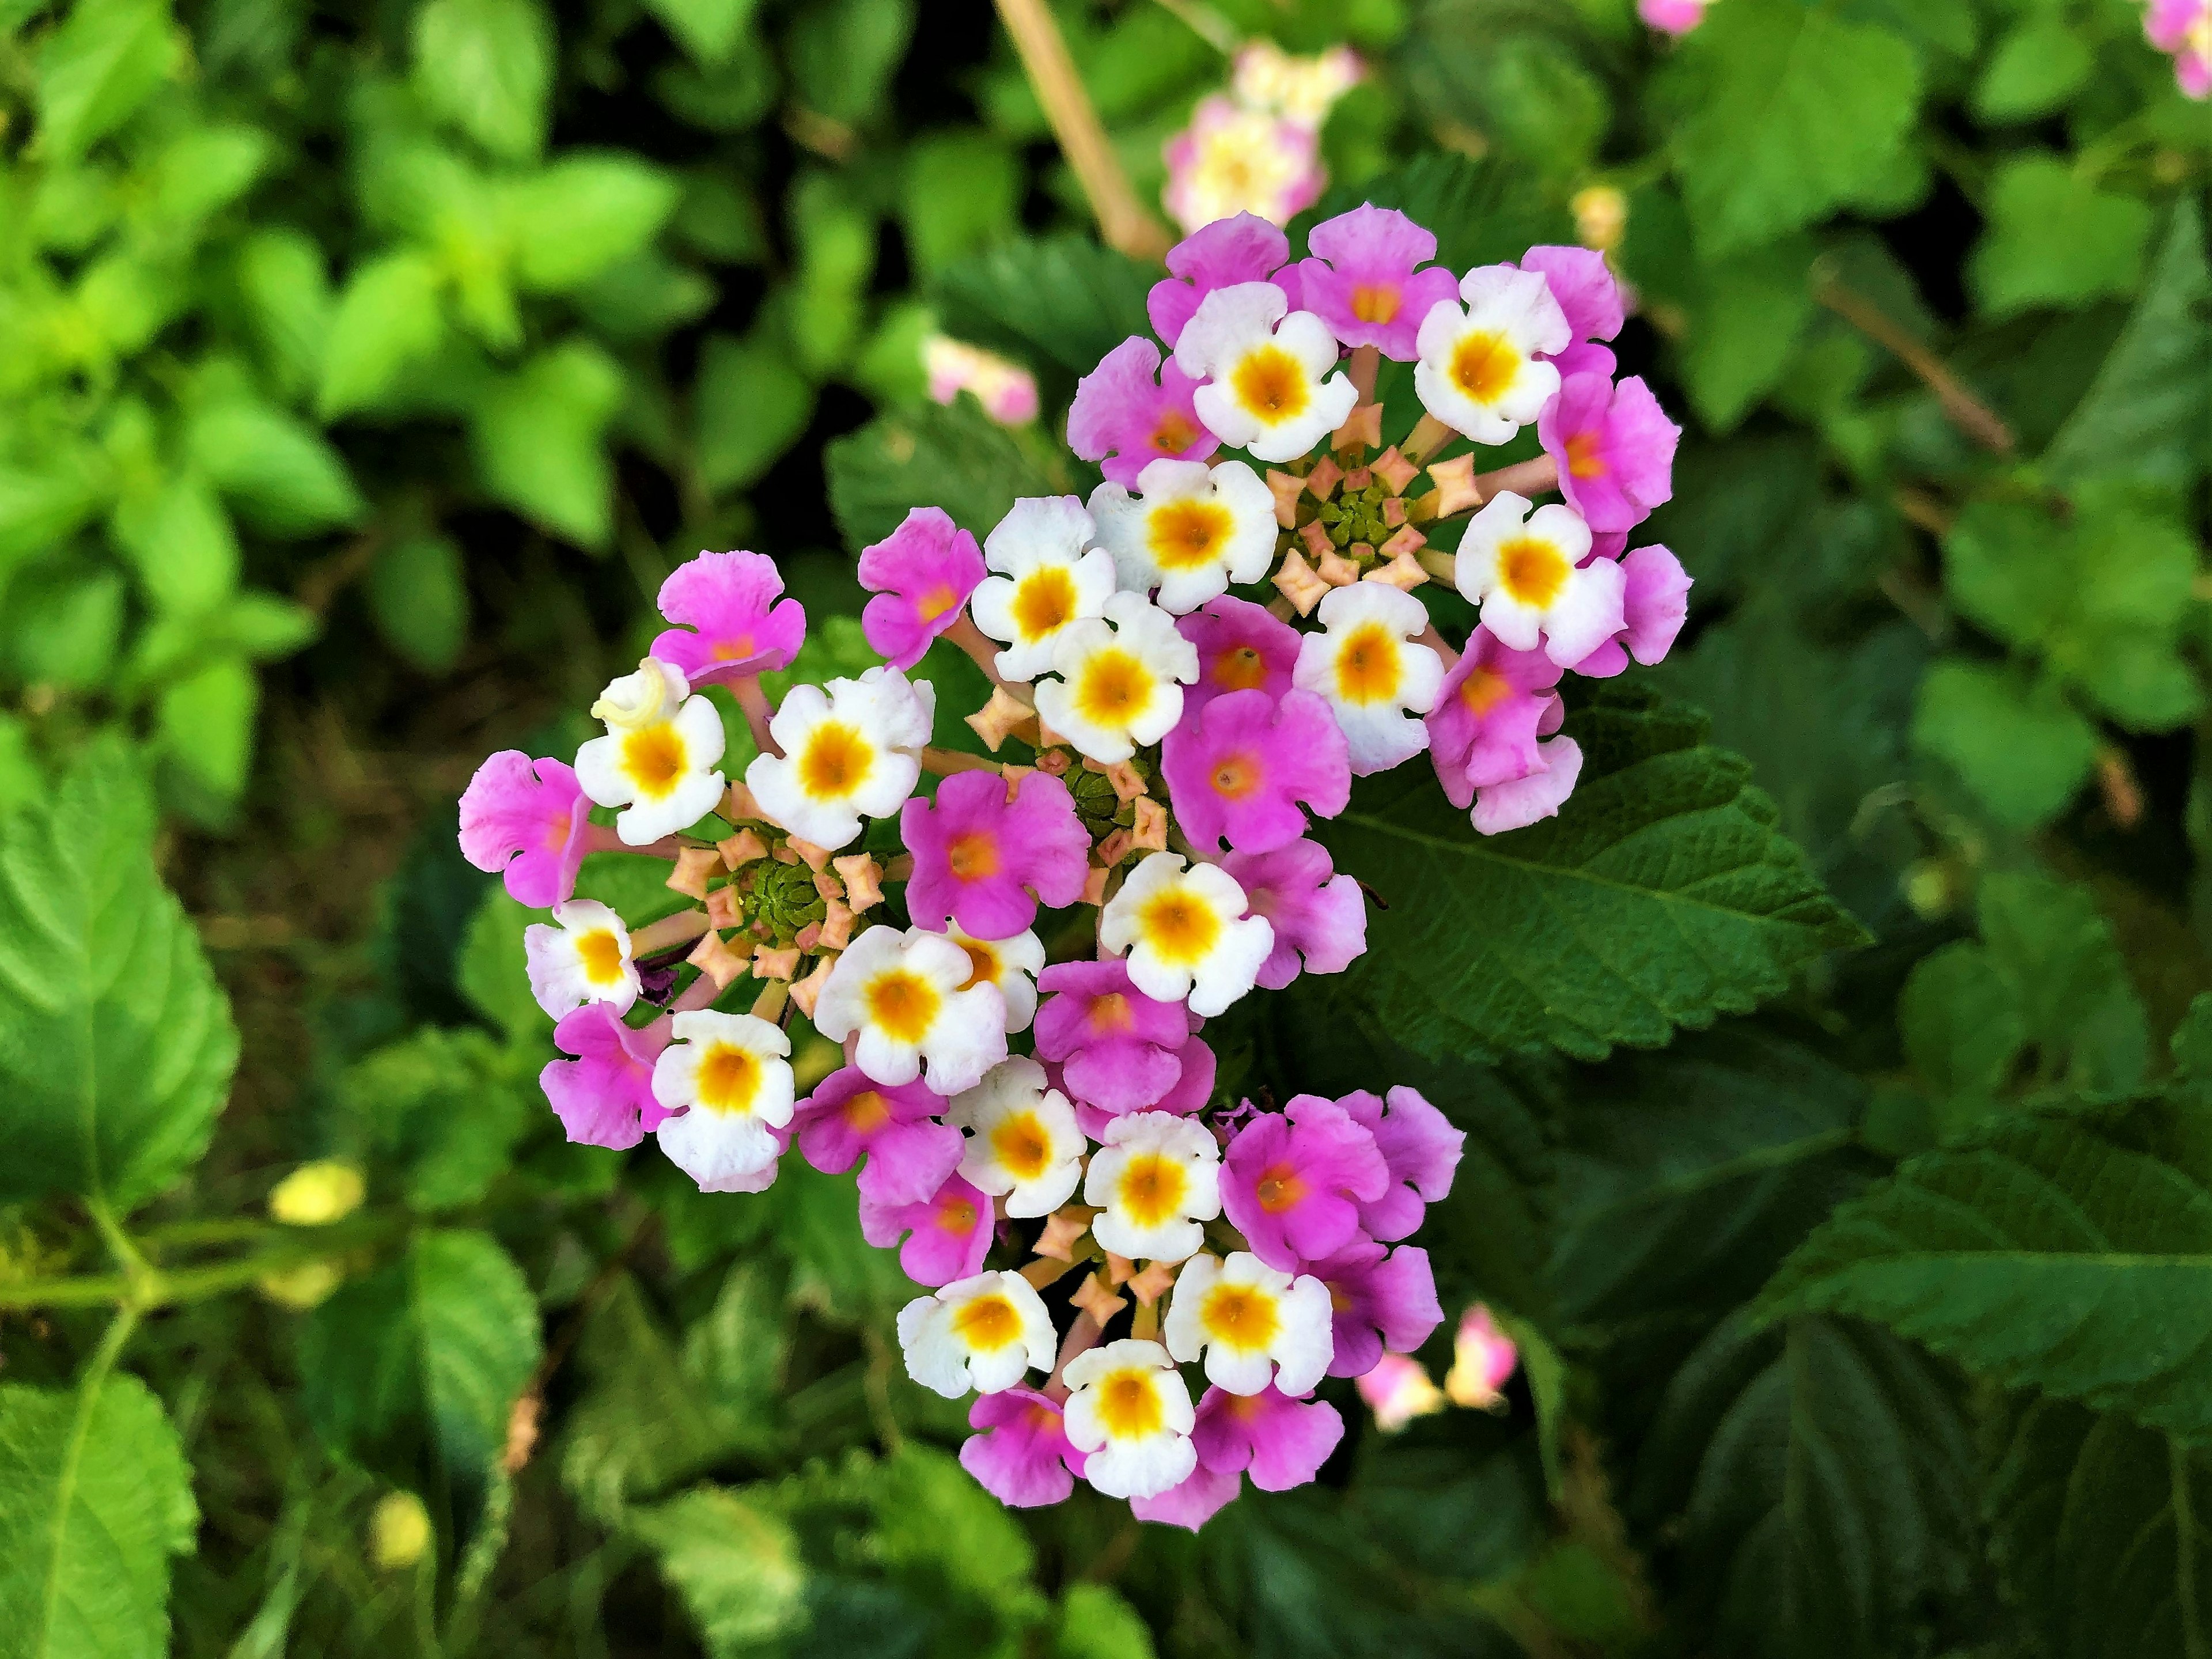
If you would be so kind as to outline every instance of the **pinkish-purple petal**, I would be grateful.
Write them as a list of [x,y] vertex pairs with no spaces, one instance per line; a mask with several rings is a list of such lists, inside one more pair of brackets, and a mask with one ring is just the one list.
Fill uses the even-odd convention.
[[1133,336],[1111,349],[1091,373],[1080,380],[1068,415],[1066,437],[1070,448],[1081,458],[1100,463],[1108,479],[1133,487],[1146,464],[1161,458],[1202,461],[1211,457],[1218,444],[1195,412],[1194,395],[1198,385],[1170,361],[1163,365],[1159,347],[1148,338]]
[[[1148,316],[1158,337],[1171,349],[1205,297],[1216,289],[1244,283],[1269,280],[1288,263],[1290,253],[1288,240],[1281,228],[1249,211],[1197,228],[1168,252],[1164,262],[1172,276],[1152,286],[1147,299]],[[1293,308],[1298,304],[1297,293],[1285,289]]]
[[461,798],[459,811],[459,841],[465,857],[479,870],[501,874],[510,896],[530,908],[549,908],[568,899],[587,845],[586,826],[591,805],[569,765],[550,758],[535,760],[518,750],[495,752],[480,765]]
[[900,1253],[900,1268],[918,1284],[935,1288],[980,1273],[994,1231],[992,1200],[957,1174],[946,1179],[933,1195],[922,1202],[903,1205],[880,1204],[862,1194],[859,1211],[863,1237],[872,1245],[885,1249],[906,1234]]
[[1264,854],[1231,853],[1223,860],[1224,867],[1246,892],[1250,914],[1268,919],[1274,930],[1274,948],[1257,975],[1258,985],[1277,990],[1290,984],[1301,970],[1318,974],[1339,973],[1365,951],[1366,913],[1364,891],[1351,874],[1335,874],[1328,851],[1310,840],[1300,840]]
[[1626,576],[1624,607],[1626,626],[1623,639],[1638,663],[1650,666],[1666,658],[1686,619],[1687,596],[1693,581],[1666,546],[1656,544],[1631,550],[1621,561]]
[[1388,1243],[1408,1237],[1420,1226],[1426,1206],[1449,1195],[1466,1136],[1417,1091],[1407,1085],[1391,1087],[1386,1100],[1364,1090],[1340,1098],[1339,1103],[1371,1133],[1390,1172],[1390,1188],[1380,1199],[1361,1205],[1361,1227],[1370,1237]]
[[805,611],[797,600],[782,597],[783,581],[772,557],[744,550],[702,553],[666,577],[658,594],[659,610],[673,626],[655,637],[652,653],[681,669],[692,686],[723,683],[788,666],[805,640]]
[[1224,1212],[1262,1261],[1284,1271],[1298,1272],[1304,1263],[1340,1252],[1358,1232],[1359,1204],[1382,1198],[1389,1182],[1389,1171],[1371,1134],[1334,1101],[1302,1094],[1288,1102],[1282,1113],[1259,1115],[1240,1130],[1225,1153],[1220,1182]]
[[1577,782],[1583,757],[1574,739],[1562,736],[1547,740],[1538,746],[1544,768],[1523,778],[1479,789],[1472,814],[1474,826],[1480,835],[1493,835],[1526,827],[1557,814]]
[[1065,782],[1048,774],[1033,771],[1021,777],[1011,800],[1006,779],[997,772],[965,771],[944,779],[933,802],[916,795],[901,808],[901,836],[915,862],[906,899],[915,924],[942,932],[949,918],[977,939],[1002,939],[1022,932],[1035,920],[1040,900],[1049,908],[1065,908],[1079,899],[1086,878],[1090,842]]
[[1542,650],[1515,651],[1478,623],[1459,659],[1448,672],[1426,720],[1431,762],[1445,795],[1455,807],[1468,808],[1479,788],[1523,777],[1540,767],[1538,738],[1562,672]]
[[1553,245],[1532,246],[1519,263],[1520,270],[1541,271],[1577,341],[1610,340],[1617,337],[1625,319],[1625,302],[1620,286],[1601,252],[1578,246]]
[[1235,1473],[1216,1473],[1200,1463],[1180,1484],[1152,1497],[1131,1499],[1130,1509],[1139,1521],[1179,1526],[1194,1533],[1238,1494],[1242,1477]]
[[860,583],[876,595],[863,610],[863,633],[870,646],[896,667],[905,671],[919,662],[933,640],[958,619],[969,598],[988,573],[974,535],[958,527],[941,508],[927,507],[913,508],[890,537],[863,550],[857,567]]
[[1259,690],[1277,699],[1292,689],[1302,635],[1260,605],[1224,594],[1176,620],[1177,629],[1195,647],[1200,662],[1198,682],[1184,689],[1184,720],[1188,721],[1215,698],[1239,690]]
[[1329,1289],[1332,1297],[1334,1352],[1328,1375],[1355,1378],[1372,1369],[1385,1351],[1409,1352],[1420,1347],[1443,1319],[1428,1254],[1422,1248],[1402,1244],[1387,1253],[1382,1244],[1361,1236],[1333,1257],[1311,1264],[1309,1270]]
[[991,1493],[1010,1507],[1036,1507],[1057,1504],[1068,1497],[1088,1458],[1066,1440],[1060,1404],[1033,1388],[1019,1385],[976,1397],[969,1412],[969,1426],[981,1431],[963,1443],[958,1456],[963,1468]]
[[1308,826],[1300,804],[1322,817],[1334,817],[1348,804],[1351,773],[1344,734],[1327,702],[1313,692],[1292,690],[1276,700],[1261,690],[1230,692],[1206,703],[1194,719],[1188,714],[1163,742],[1161,764],[1177,823],[1200,850],[1217,853],[1224,842],[1250,854],[1272,851],[1301,837]]
[[1397,210],[1365,204],[1315,227],[1308,240],[1313,255],[1297,266],[1303,306],[1322,318],[1345,346],[1374,345],[1393,360],[1409,362],[1418,356],[1417,338],[1420,325],[1434,305],[1456,297],[1456,278],[1442,266],[1419,270],[1435,256],[1435,236]]
[[1249,1473],[1255,1488],[1276,1492],[1310,1483],[1342,1439],[1345,1426],[1335,1409],[1325,1403],[1287,1397],[1270,1383],[1256,1395],[1241,1396],[1210,1386],[1196,1411],[1192,1439],[1202,1466],[1220,1473]]
[[555,1045],[574,1060],[550,1061],[540,1072],[541,1087],[571,1142],[620,1150],[633,1146],[672,1114],[656,1100],[651,1087],[653,1065],[667,1040],[664,1026],[630,1029],[606,1003],[592,1003],[565,1015],[554,1028]]

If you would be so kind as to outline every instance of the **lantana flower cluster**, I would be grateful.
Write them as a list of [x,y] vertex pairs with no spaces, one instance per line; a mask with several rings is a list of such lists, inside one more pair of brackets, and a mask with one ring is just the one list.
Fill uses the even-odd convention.
[[2185,96],[2199,102],[2212,97],[2212,0],[2150,0],[2145,16],[2145,33],[2153,47],[2172,57],[2177,84]]
[[1336,101],[1366,76],[1365,64],[1352,48],[1340,45],[1312,56],[1289,55],[1270,41],[1259,39],[1237,50],[1227,88],[1197,104],[1188,125],[1169,140],[1163,153],[1168,173],[1162,200],[1168,213],[1186,232],[1245,212],[1282,225],[1317,200],[1329,177],[1320,156],[1320,132]]
[[[571,1139],[622,1149],[647,1135],[706,1192],[760,1192],[792,1152],[823,1172],[857,1171],[860,1229],[923,1288],[896,1321],[908,1370],[924,1387],[972,1402],[963,1463],[1008,1504],[1056,1503],[1080,1480],[1148,1518],[1195,1527],[1240,1490],[1310,1481],[1344,1433],[1323,1379],[1364,1377],[1421,1346],[1443,1319],[1426,1252],[1410,1241],[1451,1187],[1463,1137],[1414,1089],[1234,1101],[1223,1091],[1206,1026],[1255,991],[1346,969],[1366,948],[1366,895],[1311,830],[1348,805],[1354,779],[1426,757],[1445,793],[1487,835],[1556,813],[1580,773],[1559,688],[1568,672],[1603,678],[1664,655],[1681,623],[1688,579],[1665,548],[1626,545],[1668,493],[1675,432],[1640,380],[1613,379],[1622,296],[1597,255],[1552,246],[1464,273],[1433,265],[1435,238],[1398,212],[1367,205],[1316,228],[1301,263],[1278,229],[1249,215],[1206,228],[1174,250],[1149,308],[1160,337],[1127,340],[1079,384],[1068,441],[1104,476],[1091,495],[1021,499],[981,539],[925,506],[860,558],[863,632],[882,665],[770,699],[761,676],[792,665],[807,623],[767,556],[706,552],[667,579],[652,653],[592,707],[605,729],[568,763],[507,751],[486,762],[460,803],[462,850],[550,920],[526,931],[529,976],[562,1052],[541,1080]],[[641,927],[574,891],[583,857],[611,848],[664,858],[690,907]],[[939,640],[969,654],[992,684],[961,750],[917,665]],[[1422,412],[1390,446],[1373,389],[1383,358],[1410,364]],[[800,1098],[787,1029],[796,1010],[844,1060]],[[1449,585],[1480,617],[1456,649],[1423,603]],[[1533,426],[1543,454],[1486,474],[1466,445],[1503,444]],[[756,754],[735,777],[715,687],[744,714]]]

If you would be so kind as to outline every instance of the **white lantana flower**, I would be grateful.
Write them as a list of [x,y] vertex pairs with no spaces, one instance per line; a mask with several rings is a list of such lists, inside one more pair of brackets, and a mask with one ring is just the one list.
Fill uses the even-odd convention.
[[946,1121],[967,1131],[968,1140],[958,1171],[983,1194],[1006,1199],[1005,1214],[1017,1218],[1047,1215],[1068,1201],[1082,1176],[1081,1160],[1088,1145],[1066,1096],[1048,1087],[1043,1066],[1032,1059],[1015,1055],[996,1066],[976,1087],[953,1097],[945,1114]]
[[1016,1272],[990,1271],[953,1282],[908,1304],[897,1315],[896,1326],[908,1374],[915,1381],[947,1398],[959,1399],[971,1389],[988,1395],[1018,1383],[1030,1367],[1049,1373],[1055,1358],[1056,1343],[1054,1322],[1035,1289]]
[[1261,461],[1282,462],[1302,456],[1346,420],[1358,400],[1356,388],[1336,368],[1339,344],[1323,319],[1307,311],[1289,312],[1287,297],[1271,282],[1254,282],[1223,287],[1206,295],[1176,340],[1174,360],[1186,375],[1205,381],[1194,394],[1196,413],[1207,428],[1229,446],[1243,448]]
[[1143,994],[1165,1003],[1186,1000],[1193,1012],[1209,1018],[1219,1014],[1249,991],[1273,946],[1273,927],[1265,917],[1248,916],[1249,901],[1241,885],[1219,866],[1203,862],[1189,865],[1179,854],[1156,851],[1139,861],[1102,911],[1099,943],[1111,955],[1127,955],[1130,979]]
[[1330,702],[1346,738],[1352,772],[1361,776],[1393,768],[1427,748],[1428,730],[1419,717],[1431,710],[1446,673],[1435,650],[1413,638],[1430,626],[1425,606],[1408,592],[1383,583],[1362,581],[1334,589],[1322,599],[1317,613],[1324,631],[1304,635],[1293,675],[1295,686],[1318,693]]
[[1280,1393],[1297,1397],[1319,1384],[1333,1357],[1332,1299],[1327,1286],[1313,1275],[1292,1275],[1268,1266],[1249,1252],[1235,1252],[1223,1261],[1206,1253],[1191,1257],[1178,1274],[1163,1334],[1167,1346],[1178,1362],[1189,1363],[1204,1356],[1207,1379],[1231,1394],[1257,1395],[1273,1381]]
[[1456,559],[1455,580],[1461,594],[1481,606],[1481,621],[1501,642],[1519,652],[1534,649],[1540,635],[1550,660],[1563,667],[1572,667],[1624,628],[1625,572],[1619,561],[1604,557],[1583,565],[1593,539],[1586,522],[1571,507],[1553,502],[1530,512],[1530,501],[1511,491],[1502,491],[1476,514],[1463,535]]
[[725,735],[720,714],[704,696],[690,696],[684,672],[669,664],[647,656],[635,672],[611,681],[590,712],[607,726],[607,735],[585,742],[575,755],[574,769],[582,791],[598,805],[623,807],[614,826],[624,844],[641,847],[681,830],[714,809],[726,788],[723,775],[714,768],[724,752]]
[[1039,1002],[1036,980],[1046,964],[1046,951],[1034,929],[998,941],[981,939],[949,921],[945,935],[966,951],[972,968],[969,985],[994,985],[1000,991],[1006,1006],[1005,1029],[1009,1036],[1029,1029]]
[[1006,1054],[1004,999],[994,985],[971,982],[973,968],[966,951],[940,933],[878,925],[869,928],[839,955],[823,988],[812,1018],[817,1030],[836,1042],[859,1035],[854,1061],[872,1081],[889,1086],[912,1082],[927,1065],[929,1087],[948,1097],[975,1086]]
[[1563,352],[1572,341],[1572,331],[1541,272],[1499,264],[1473,269],[1460,282],[1461,305],[1447,299],[1437,302],[1422,321],[1417,337],[1416,390],[1427,412],[1480,444],[1503,444],[1537,416],[1561,385],[1559,370],[1537,355]]
[[1092,493],[1090,504],[1100,544],[1112,553],[1121,586],[1140,593],[1158,587],[1157,603],[1170,614],[1183,615],[1225,592],[1229,586],[1261,581],[1272,567],[1278,532],[1273,494],[1250,466],[1233,459],[1209,467],[1205,463],[1164,458],[1150,461],[1138,476],[1138,494],[1109,480]]
[[1062,1377],[1073,1391],[1064,1407],[1063,1426],[1071,1445],[1087,1455],[1083,1478],[1109,1498],[1152,1498],[1182,1483],[1196,1468],[1196,1451],[1190,1437],[1195,1414],[1189,1394],[1168,1352],[1156,1342],[1126,1338],[1088,1351],[1068,1363]]
[[920,773],[920,753],[933,734],[935,689],[928,681],[913,682],[895,668],[878,665],[855,678],[833,678],[823,689],[801,684],[790,688],[769,724],[782,756],[757,755],[746,769],[745,782],[763,809],[790,833],[827,849],[843,848],[860,833],[863,818],[894,816],[913,791]]
[[656,1101],[680,1115],[665,1120],[655,1133],[662,1151],[705,1191],[757,1191],[782,1150],[774,1131],[787,1127],[793,1115],[794,1083],[787,1036],[777,1025],[750,1015],[690,1009],[672,1017],[673,1040],[656,1060],[651,1084]]
[[572,900],[553,907],[554,925],[533,924],[525,928],[524,939],[528,979],[538,1004],[556,1020],[584,1004],[603,1001],[611,1005],[617,1014],[627,1012],[641,992],[640,977],[633,962],[629,933],[619,915],[604,903],[587,900]]
[[987,576],[969,598],[970,616],[981,632],[1007,646],[994,659],[999,674],[1009,681],[1029,682],[1051,667],[1054,642],[1063,629],[1080,618],[1098,617],[1116,587],[1112,555],[1091,546],[1092,520],[1075,496],[1020,498],[984,541],[984,561],[995,575]]
[[1180,720],[1183,704],[1182,684],[1195,682],[1200,671],[1195,647],[1176,629],[1173,618],[1138,592],[1117,592],[1105,604],[1103,617],[1082,619],[1063,629],[1055,640],[1052,665],[1060,678],[1039,681],[1035,689],[1036,706],[1045,725],[1066,738],[1084,755],[1105,765],[1128,759],[1136,748],[1159,741]]
[[1203,1224],[1219,1215],[1219,1146],[1201,1123],[1165,1112],[1139,1112],[1117,1116],[1106,1124],[1103,1146],[1091,1157],[1084,1184],[1084,1201],[1103,1210],[1092,1222],[1092,1235],[1103,1249],[1127,1258],[1174,1263],[1191,1256],[1203,1243]]

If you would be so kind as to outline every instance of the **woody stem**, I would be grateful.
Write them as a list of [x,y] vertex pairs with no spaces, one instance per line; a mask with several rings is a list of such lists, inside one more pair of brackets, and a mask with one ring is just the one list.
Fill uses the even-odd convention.
[[1504,490],[1527,496],[1549,492],[1559,488],[1558,464],[1554,458],[1547,454],[1491,472],[1476,475],[1473,482],[1483,501],[1487,501]]
[[984,757],[935,747],[926,747],[921,753],[921,763],[924,769],[942,777],[965,771],[998,771],[1000,764]]
[[700,936],[708,929],[708,919],[705,910],[695,908],[683,910],[634,930],[630,935],[633,957],[644,957]]
[[730,684],[730,690],[744,713],[757,746],[762,752],[780,757],[783,752],[771,733],[769,725],[771,714],[764,692],[757,676],[745,676]]

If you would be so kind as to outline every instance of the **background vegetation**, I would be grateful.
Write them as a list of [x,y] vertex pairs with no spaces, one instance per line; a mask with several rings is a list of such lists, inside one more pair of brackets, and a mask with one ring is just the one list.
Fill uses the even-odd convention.
[[[1733,0],[1670,45],[1616,0],[1100,0],[1055,10],[1138,192],[1158,198],[1160,146],[1254,34],[1306,52],[1348,38],[1372,66],[1324,132],[1335,209],[1369,196],[1436,223],[1460,264],[1575,236],[1577,193],[1609,185],[1626,203],[1617,258],[1642,297],[1621,351],[1688,425],[1673,503],[1652,522],[1699,582],[1659,706],[1590,711],[1591,799],[1674,825],[1670,848],[1786,872],[1793,841],[1869,941],[1817,900],[1780,910],[1728,890],[1692,918],[1636,881],[1638,829],[1577,801],[1503,870],[1344,823],[1388,896],[1369,970],[1244,1005],[1224,1030],[1224,1081],[1252,1089],[1415,1081],[1470,1132],[1460,1184],[1430,1229],[1448,1307],[1487,1299],[1522,1339],[1510,1409],[1355,1431],[1316,1488],[1243,1499],[1194,1540],[1088,1497],[1037,1517],[1001,1511],[951,1462],[960,1419],[904,1379],[889,1332],[902,1281],[858,1236],[850,1185],[795,1166],[761,1198],[701,1198],[659,1159],[568,1147],[535,1090],[550,1038],[520,977],[519,916],[453,847],[453,799],[488,750],[574,746],[576,709],[635,652],[660,576],[702,546],[775,552],[815,617],[814,670],[860,660],[850,556],[920,501],[983,529],[1016,494],[1088,486],[1055,441],[1073,378],[1140,320],[1146,269],[1104,248],[992,13],[951,0],[0,1],[0,1654],[762,1655],[2191,1655],[2212,1654],[2212,1019],[2203,689],[2212,328],[2203,207],[2212,135],[2124,0]],[[923,398],[918,342],[933,324],[1027,362],[1043,385],[1043,420],[1014,431]],[[1614,860],[1565,957],[1536,918],[1572,872]],[[366,1171],[363,1204],[328,1174],[270,1192],[310,1158]],[[617,859],[587,878],[651,915]],[[1540,995],[1500,995],[1547,952]]]

